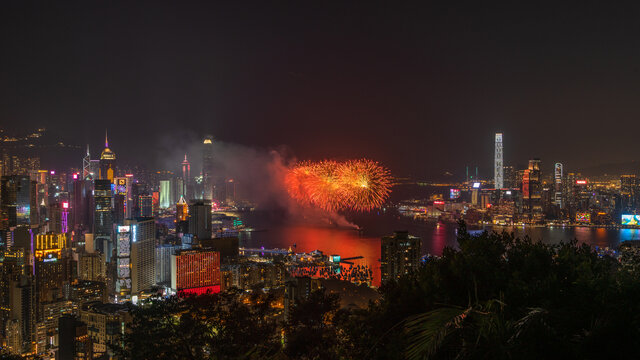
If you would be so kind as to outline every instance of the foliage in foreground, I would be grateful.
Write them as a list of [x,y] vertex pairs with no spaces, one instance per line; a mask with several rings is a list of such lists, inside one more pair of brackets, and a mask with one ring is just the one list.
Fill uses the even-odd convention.
[[273,316],[274,310],[270,307],[271,298],[262,294],[257,295],[250,299],[252,306],[242,302],[236,292],[195,296],[184,299],[173,297],[163,301],[154,301],[133,311],[133,324],[124,339],[124,349],[117,350],[120,356],[127,359],[223,359],[249,358],[259,354],[265,354],[278,349],[278,338],[276,334],[276,322]]
[[382,299],[365,310],[337,310],[337,298],[320,291],[295,309],[289,324],[279,323],[266,295],[256,295],[252,307],[240,302],[237,295],[232,293],[158,302],[135,311],[132,332],[126,336],[123,354],[126,358],[164,359],[220,359],[243,358],[306,359],[466,359],[615,358],[634,353],[640,345],[640,276],[632,270],[623,269],[615,259],[598,257],[588,246],[572,242],[555,246],[516,237],[509,234],[487,233],[471,238],[462,223],[459,232],[459,250],[445,249],[441,258],[430,261],[417,272],[381,286]]
[[429,359],[474,359],[478,358],[509,359],[566,358],[570,359],[613,358],[628,354],[640,345],[640,279],[637,274],[622,269],[616,260],[608,257],[600,258],[586,245],[579,245],[575,242],[553,245],[516,238],[510,234],[485,234],[475,237],[469,235],[462,223],[458,239],[460,250],[445,249],[442,258],[430,262],[415,274],[387,284],[382,288],[383,300],[357,316],[363,323],[349,333],[355,350],[349,357]]

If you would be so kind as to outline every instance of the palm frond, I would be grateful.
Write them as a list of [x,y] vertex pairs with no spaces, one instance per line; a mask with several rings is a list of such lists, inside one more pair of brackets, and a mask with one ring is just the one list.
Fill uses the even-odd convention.
[[435,354],[440,348],[446,337],[452,332],[462,327],[463,323],[473,309],[470,307],[465,309],[448,307],[442,307],[437,309],[410,317],[406,323],[405,328],[408,338],[408,344],[406,352],[407,359],[420,359],[427,358]]
[[514,323],[514,333],[508,342],[513,342],[519,338],[528,330],[534,326],[541,326],[545,328],[548,328],[545,318],[548,313],[547,309],[537,307],[535,308],[529,308],[527,314]]

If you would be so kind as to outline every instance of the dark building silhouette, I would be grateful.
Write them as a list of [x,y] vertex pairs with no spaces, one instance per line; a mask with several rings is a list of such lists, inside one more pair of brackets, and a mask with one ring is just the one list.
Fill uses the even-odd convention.
[[419,265],[421,254],[421,238],[409,235],[407,231],[395,231],[394,235],[390,236],[382,237],[381,246],[381,274],[383,282],[392,279],[396,279],[409,272],[416,269]]
[[56,360],[88,360],[93,358],[93,353],[92,349],[93,345],[88,333],[87,325],[80,321],[75,316],[65,315],[59,318],[58,326],[59,332],[59,347],[56,356]]
[[189,233],[193,235],[198,239],[210,239],[212,236],[212,222],[211,201],[197,201],[189,206]]
[[304,277],[296,277],[285,282],[284,307],[284,317],[285,321],[289,321],[291,312],[294,306],[300,302],[308,299],[313,291],[320,290],[322,286],[319,279],[312,279],[306,276]]

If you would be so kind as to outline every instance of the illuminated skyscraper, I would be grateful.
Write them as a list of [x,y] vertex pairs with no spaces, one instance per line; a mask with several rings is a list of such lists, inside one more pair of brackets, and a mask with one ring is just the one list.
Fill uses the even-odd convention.
[[[110,359],[114,358],[113,349],[121,343],[121,337],[125,333],[130,315],[128,315],[130,306],[123,304],[119,304],[92,302],[84,305],[78,312],[81,322],[87,325],[88,336],[93,344],[93,358],[105,358]],[[81,350],[76,347],[76,351]]]
[[6,329],[6,322],[12,309],[11,308],[11,282],[23,275],[25,275],[29,264],[28,253],[24,248],[16,247],[7,248],[3,247],[4,250],[0,250],[1,255],[0,260],[0,323],[2,329]]
[[125,225],[117,226],[116,247],[115,274],[113,276],[115,279],[115,294],[121,299],[131,297],[131,254],[132,232],[131,226]]
[[113,219],[114,223],[122,223],[127,218],[131,218],[132,216],[131,208],[133,204],[132,189],[132,176],[128,176],[124,177],[116,177],[113,182],[114,184],[113,205],[114,209],[113,214],[114,214]]
[[136,219],[126,219],[123,225],[117,227],[116,272],[115,277],[116,281],[115,286],[115,292],[119,298],[125,298],[138,294],[142,291],[150,289],[155,280],[155,223],[153,218],[138,218]]
[[529,167],[524,171],[522,183],[522,191],[524,204],[524,212],[530,222],[537,222],[541,221],[543,216],[542,209],[542,180],[541,168],[539,159],[534,159],[529,161]]
[[[94,180],[94,227],[93,231],[94,235],[95,248],[107,256],[107,260],[110,260],[111,250],[111,237],[113,220],[112,215],[112,200],[111,181],[107,179]],[[88,249],[91,251],[94,249]]]
[[40,167],[40,157],[28,157],[22,156],[12,155],[6,159],[4,165],[6,168],[5,173],[9,175],[28,175],[32,172],[37,171]]
[[186,187],[183,180],[181,176],[176,176],[171,178],[171,204],[175,203],[179,200],[181,196],[186,196],[185,191]]
[[102,152],[100,158],[100,170],[99,179],[103,180],[107,179],[113,182],[113,180],[116,175],[116,157],[114,152],[109,148],[108,139],[107,135],[105,133],[105,148]]
[[155,251],[155,284],[162,284],[170,286],[171,278],[171,255],[175,254],[181,247],[180,245],[165,244],[161,245],[157,245]]
[[184,159],[182,162],[182,169],[183,189],[180,195],[184,195],[188,200],[193,198],[192,190],[191,177],[191,169],[189,161],[187,159],[187,155],[186,153]]
[[[66,233],[68,230],[68,219],[69,203],[65,201],[66,202],[54,202],[49,204],[48,211],[48,225],[49,231],[57,233]],[[63,228],[65,229],[63,232]]]
[[188,219],[188,206],[183,196],[181,196],[179,201],[176,204],[176,221],[187,221]]
[[153,214],[153,197],[150,195],[140,195],[138,198],[139,212],[141,217],[151,217]]
[[513,166],[503,166],[504,171],[503,173],[504,175],[503,184],[505,188],[513,188],[517,187],[516,171],[515,170]]
[[35,181],[31,181],[29,176],[10,175],[12,176],[2,176],[0,187],[0,197],[2,200],[1,212],[2,210],[2,228],[5,229],[18,225],[30,225],[37,217],[37,206],[36,202],[37,194]]
[[555,193],[554,200],[554,204],[562,208],[563,207],[562,196],[562,191],[563,165],[560,163],[556,163],[554,166],[554,187]]
[[91,159],[90,162],[89,170],[91,179],[96,180],[94,179],[99,179],[100,169],[100,160],[98,159]]
[[188,209],[188,205],[183,196],[181,196],[179,201],[176,204],[176,216],[175,223],[176,233],[181,234],[188,233],[188,224],[189,218]]
[[157,216],[159,213],[159,193],[158,191],[154,191],[151,193],[152,201],[152,215],[150,216]]
[[160,180],[159,184],[160,186],[159,197],[160,195],[159,204],[160,209],[167,209],[171,206],[172,202],[172,189],[170,180]]
[[213,145],[211,136],[206,136],[203,142],[203,164],[202,168],[203,186],[203,200],[212,200],[213,198],[215,183],[213,175]]
[[637,205],[639,201],[640,195],[640,182],[636,175],[622,175],[620,179],[621,187],[620,191],[621,199],[621,206],[623,212],[631,212],[635,213],[637,210]]
[[152,218],[139,218],[135,219],[129,219],[125,220],[125,225],[131,226],[131,294],[136,295],[145,290],[149,290],[154,285],[155,279],[155,237],[156,233],[155,226],[155,220]]
[[91,162],[90,155],[89,146],[87,143],[87,150],[85,155],[83,158],[83,163],[82,170],[83,168],[82,176],[82,180],[87,180],[92,178],[91,171]]
[[35,262],[35,282],[36,298],[39,303],[55,300],[62,296],[62,289],[65,278],[65,262],[62,257],[62,251],[67,245],[67,239],[66,234],[52,233],[36,235],[34,260]]
[[61,232],[64,233],[68,233],[70,230],[70,223],[69,214],[70,210],[69,208],[70,206],[68,201],[65,201],[61,203]]
[[78,269],[78,280],[99,281],[104,281],[106,274],[106,269],[104,255],[99,252],[92,253],[80,253],[78,257],[78,261],[77,265]]
[[495,147],[494,170],[494,186],[496,189],[500,189],[504,187],[504,180],[503,157],[503,146],[502,137],[503,137],[502,133],[495,133]]

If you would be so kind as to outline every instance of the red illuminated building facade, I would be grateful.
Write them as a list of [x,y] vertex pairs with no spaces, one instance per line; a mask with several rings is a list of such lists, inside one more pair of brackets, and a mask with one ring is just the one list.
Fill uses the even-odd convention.
[[220,252],[204,249],[197,250],[187,250],[179,252],[171,256],[171,288],[180,295],[193,294],[216,293],[220,292],[221,277],[220,274]]

